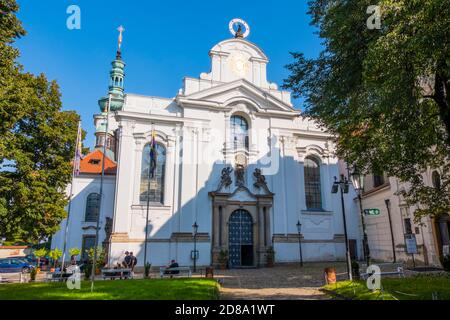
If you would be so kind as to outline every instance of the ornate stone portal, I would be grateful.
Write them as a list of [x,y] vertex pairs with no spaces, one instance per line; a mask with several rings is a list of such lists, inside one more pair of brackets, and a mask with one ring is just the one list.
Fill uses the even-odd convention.
[[231,172],[234,170],[230,167],[225,167],[222,171],[221,180],[217,190],[209,193],[212,200],[212,262],[215,267],[220,265],[219,258],[221,250],[229,253],[229,267],[261,267],[266,265],[266,256],[267,250],[272,244],[270,232],[270,212],[273,202],[274,195],[268,188],[260,169],[256,168],[253,174],[254,180],[253,186],[256,192],[252,192],[246,185],[241,175],[235,173],[235,188],[231,188]]

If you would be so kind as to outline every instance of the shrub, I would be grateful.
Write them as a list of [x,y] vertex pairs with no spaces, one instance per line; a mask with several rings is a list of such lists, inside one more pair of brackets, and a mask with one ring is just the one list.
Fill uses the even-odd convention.
[[150,270],[151,268],[151,264],[147,262],[146,263],[144,267],[144,274],[145,278],[148,278],[149,276]]
[[228,250],[226,250],[222,249],[219,253],[219,255],[218,260],[221,265],[222,268],[225,268],[227,266],[228,260]]
[[267,250],[265,255],[267,260],[267,264],[268,266],[272,266],[274,264],[275,258],[275,252],[272,246],[270,246]]
[[31,268],[30,273],[30,279],[31,281],[35,281],[36,279],[37,272],[37,268]]
[[449,271],[450,271],[450,255],[446,255],[444,256],[443,256],[441,260],[444,270]]
[[[103,247],[98,246],[97,250],[96,265],[96,269],[100,269],[104,267],[106,263],[106,252]],[[89,261],[89,264],[93,265],[93,260],[95,252],[94,248],[90,248],[87,252]]]

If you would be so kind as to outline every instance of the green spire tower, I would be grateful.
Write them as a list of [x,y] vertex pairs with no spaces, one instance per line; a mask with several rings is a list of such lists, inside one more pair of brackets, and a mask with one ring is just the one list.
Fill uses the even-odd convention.
[[98,100],[98,103],[100,108],[101,114],[94,116],[96,128],[95,137],[96,135],[96,143],[95,148],[102,150],[105,143],[106,143],[107,156],[111,159],[115,159],[116,139],[115,132],[108,130],[110,132],[106,133],[107,109],[109,100],[110,102],[109,111],[117,111],[122,109],[124,102],[124,79],[125,75],[124,70],[125,64],[122,59],[121,54],[122,33],[125,29],[121,26],[118,29],[119,33],[118,42],[118,48],[115,60],[111,63],[112,67],[110,74],[110,79],[108,95]]
[[108,95],[102,98],[98,101],[100,108],[101,112],[105,112],[108,102],[110,95],[111,97],[111,104],[109,110],[114,111],[121,110],[123,106],[124,102],[124,79],[125,75],[124,70],[125,64],[122,59],[121,52],[122,34],[125,29],[121,25],[118,29],[119,33],[118,44],[118,49],[116,55],[116,59],[111,63],[112,67],[110,74],[110,79]]

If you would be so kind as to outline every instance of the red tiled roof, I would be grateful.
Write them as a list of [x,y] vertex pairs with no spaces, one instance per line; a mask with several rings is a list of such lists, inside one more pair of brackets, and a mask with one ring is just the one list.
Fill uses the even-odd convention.
[[[101,174],[102,166],[103,152],[97,149],[85,156],[83,158],[80,163],[80,173],[89,174]],[[112,175],[116,174],[117,166],[116,162],[112,160],[107,156],[105,158],[105,174],[112,174]]]

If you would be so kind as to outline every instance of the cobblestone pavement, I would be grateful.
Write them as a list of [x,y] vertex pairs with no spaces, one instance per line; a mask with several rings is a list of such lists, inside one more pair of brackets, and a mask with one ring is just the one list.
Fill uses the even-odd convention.
[[316,299],[320,300],[329,299],[331,298],[320,291],[319,288],[324,285],[324,268],[329,267],[335,267],[337,274],[344,273],[346,269],[345,263],[337,262],[331,262],[327,263],[305,263],[302,268],[297,264],[276,266],[272,268],[245,269],[215,270],[215,277],[219,279],[222,284],[221,293],[221,299],[296,299],[305,300]]

